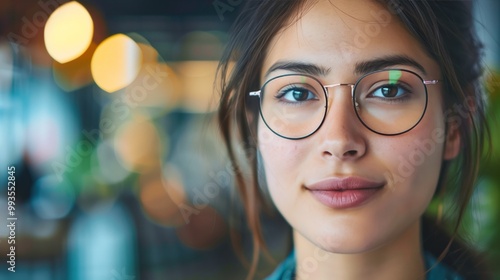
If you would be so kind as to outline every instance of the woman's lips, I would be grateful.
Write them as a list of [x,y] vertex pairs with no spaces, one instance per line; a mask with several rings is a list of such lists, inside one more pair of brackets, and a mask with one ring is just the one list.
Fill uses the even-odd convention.
[[384,187],[384,183],[375,182],[359,177],[348,177],[346,178],[331,178],[306,186],[306,189],[311,192],[314,198],[323,204],[329,207],[339,209],[351,208],[362,205],[375,195],[380,190]]

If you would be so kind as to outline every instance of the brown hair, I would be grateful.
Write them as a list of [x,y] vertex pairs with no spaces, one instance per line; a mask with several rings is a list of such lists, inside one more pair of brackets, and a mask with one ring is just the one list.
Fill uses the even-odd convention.
[[[482,46],[476,37],[472,13],[472,2],[468,0],[445,1],[433,0],[375,0],[388,8],[405,25],[408,30],[421,44],[427,52],[440,66],[443,83],[444,112],[448,112],[448,125],[456,125],[459,129],[462,147],[460,155],[452,161],[443,163],[436,197],[452,196],[455,203],[445,217],[447,224],[452,226],[449,234],[427,218],[423,219],[422,233],[424,249],[437,256],[467,279],[472,278],[476,279],[487,278],[480,258],[457,238],[461,222],[473,191],[484,144],[489,135],[484,113],[485,103],[480,84],[481,68],[481,52]],[[253,255],[250,276],[255,272],[261,249],[265,248],[259,217],[263,199],[258,183],[257,140],[255,136],[256,120],[258,116],[257,104],[250,103],[245,94],[260,87],[260,73],[268,45],[272,38],[294,18],[308,1],[302,0],[272,1],[249,0],[236,20],[227,46],[219,67],[219,76],[221,84],[221,96],[218,117],[223,138],[227,146],[230,159],[234,167],[237,186],[245,209],[249,228],[253,235]],[[246,174],[243,167],[250,167],[250,174]],[[238,151],[244,151],[244,159],[238,155]],[[466,109],[457,112],[456,105]]]

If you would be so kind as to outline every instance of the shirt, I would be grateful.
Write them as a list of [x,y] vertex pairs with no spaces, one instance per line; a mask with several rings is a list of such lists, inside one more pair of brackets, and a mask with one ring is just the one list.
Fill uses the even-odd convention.
[[[436,258],[429,253],[426,252],[424,255],[426,270],[429,270],[432,266],[432,269],[426,273],[426,280],[463,280],[463,277],[441,262],[436,264],[437,261]],[[292,252],[276,269],[272,274],[264,280],[291,280],[295,279],[295,271],[296,269],[295,254],[293,250]]]

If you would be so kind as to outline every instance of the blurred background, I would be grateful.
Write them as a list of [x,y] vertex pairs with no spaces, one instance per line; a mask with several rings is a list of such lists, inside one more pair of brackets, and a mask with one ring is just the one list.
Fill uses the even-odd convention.
[[[195,0],[175,1],[147,0],[97,1],[33,0],[1,0],[0,6],[0,193],[0,279],[244,279],[247,268],[240,255],[232,250],[230,232],[237,233],[241,238],[243,256],[248,255],[251,244],[241,208],[234,199],[232,169],[219,136],[214,117],[218,99],[214,91],[215,71],[227,38],[229,28],[244,0]],[[476,9],[477,29],[485,45],[485,62],[487,66],[484,82],[489,98],[489,117],[492,121],[493,142],[498,147],[490,153],[492,159],[482,167],[481,176],[466,223],[468,233],[475,246],[500,265],[500,148],[500,75],[500,20],[500,2],[493,0],[478,0]],[[286,255],[291,239],[285,223],[276,215],[264,218],[264,232],[272,256],[278,261]],[[17,218],[15,232],[15,273],[8,272],[11,232],[8,226],[9,217]],[[15,178],[15,209],[12,216],[8,210],[8,180],[13,174]],[[260,270],[264,276],[273,269],[273,264],[264,264]],[[15,167],[15,173],[8,174],[7,167]]]

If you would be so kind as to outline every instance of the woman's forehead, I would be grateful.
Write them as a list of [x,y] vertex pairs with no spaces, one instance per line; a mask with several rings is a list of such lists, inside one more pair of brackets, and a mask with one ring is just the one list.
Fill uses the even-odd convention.
[[334,69],[354,70],[356,64],[378,57],[399,55],[410,57],[423,65],[429,74],[434,76],[439,75],[439,69],[435,62],[429,57],[421,44],[408,31],[400,21],[396,14],[391,13],[387,8],[377,2],[369,0],[346,1],[342,0],[321,0],[305,4],[292,22],[275,35],[268,47],[261,74],[261,80],[265,79],[264,75],[276,61],[298,59],[321,66]]

